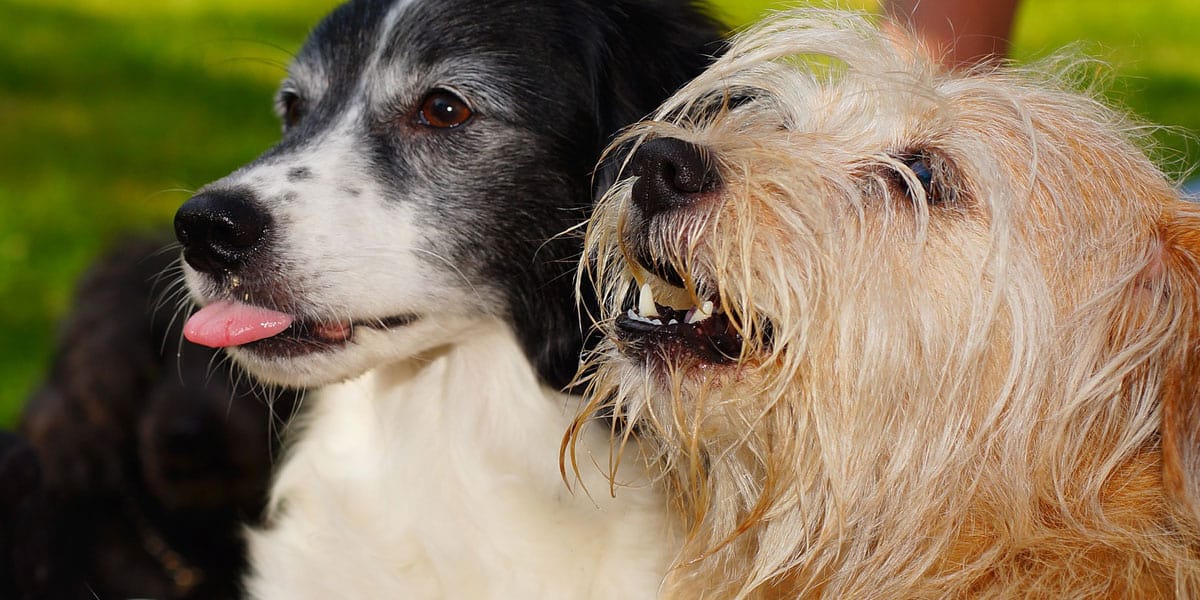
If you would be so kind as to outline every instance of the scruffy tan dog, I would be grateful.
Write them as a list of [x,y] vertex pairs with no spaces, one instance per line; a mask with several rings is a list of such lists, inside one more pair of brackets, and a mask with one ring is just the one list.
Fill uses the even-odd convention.
[[798,11],[781,16],[737,38],[728,53],[622,141],[633,148],[624,179],[603,202],[590,226],[587,269],[607,294],[606,343],[593,358],[592,409],[623,415],[617,450],[633,437],[657,452],[688,534],[665,592],[674,598],[1199,598],[1200,578],[1200,209],[1183,201],[1136,144],[1137,126],[1087,96],[1062,90],[1065,76],[1007,70],[947,75],[913,42],[880,33],[866,16],[830,11]]

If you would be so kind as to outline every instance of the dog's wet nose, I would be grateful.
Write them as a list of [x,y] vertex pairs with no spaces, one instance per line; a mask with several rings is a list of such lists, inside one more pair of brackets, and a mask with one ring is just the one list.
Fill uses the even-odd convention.
[[194,268],[205,273],[216,273],[241,266],[260,245],[265,237],[270,221],[269,216],[255,205],[248,193],[236,191],[211,191],[196,195],[183,204],[177,212],[174,221],[176,236],[184,249],[184,259]]
[[707,148],[676,138],[655,138],[640,146],[634,154],[631,161],[632,172],[639,177],[632,188],[632,200],[646,216],[688,206],[702,199],[706,194],[719,186],[719,176],[715,167],[708,159]]

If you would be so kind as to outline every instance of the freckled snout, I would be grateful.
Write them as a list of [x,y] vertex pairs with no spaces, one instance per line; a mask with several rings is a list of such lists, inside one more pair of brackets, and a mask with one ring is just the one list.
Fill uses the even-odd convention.
[[719,174],[708,158],[709,153],[706,148],[680,139],[664,137],[650,140],[636,150],[631,160],[632,173],[639,177],[632,187],[632,200],[646,219],[669,211],[691,207],[707,197],[709,193],[720,186]]
[[234,190],[213,190],[196,195],[183,204],[177,212],[174,221],[176,236],[184,250],[184,258],[190,266],[204,273],[215,274],[239,268],[262,246],[271,223],[269,215],[256,206],[251,195],[245,192]]

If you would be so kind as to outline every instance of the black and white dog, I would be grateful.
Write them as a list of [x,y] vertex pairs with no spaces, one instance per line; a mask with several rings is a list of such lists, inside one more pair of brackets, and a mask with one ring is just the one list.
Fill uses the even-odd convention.
[[641,482],[609,497],[609,440],[604,426],[581,442],[583,488],[566,489],[557,463],[562,436],[578,410],[577,398],[560,392],[574,374],[586,333],[572,294],[581,241],[565,233],[586,219],[604,173],[593,176],[594,163],[615,132],[647,112],[705,64],[719,42],[718,26],[687,0],[355,0],[337,9],[314,30],[278,94],[278,110],[286,125],[282,141],[252,163],[204,189],[180,208],[175,220],[192,297],[202,307],[186,325],[189,340],[225,348],[252,374],[282,385],[327,387],[315,397],[274,484],[270,527],[251,533],[249,594],[262,598],[653,598],[677,545],[662,496],[630,463],[618,483]]

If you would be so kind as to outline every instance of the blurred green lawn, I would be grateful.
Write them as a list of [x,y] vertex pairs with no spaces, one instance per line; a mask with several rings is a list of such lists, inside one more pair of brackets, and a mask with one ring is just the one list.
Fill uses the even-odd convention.
[[[172,213],[191,191],[254,157],[278,136],[278,126],[270,111],[272,89],[307,31],[338,0],[0,0],[0,382],[0,425],[12,424],[23,400],[42,375],[58,319],[67,309],[74,280],[104,245],[131,229],[167,233]],[[1177,175],[1184,165],[1200,163],[1200,149],[1187,138],[1200,127],[1200,5],[1196,0],[1113,0],[1104,4],[1079,0],[1027,0],[1018,19],[1013,55],[1021,62],[1075,42],[1114,67],[1113,100],[1152,121],[1178,128],[1158,135],[1165,166]],[[724,0],[722,12],[732,23],[745,23],[760,13],[769,2]]]

